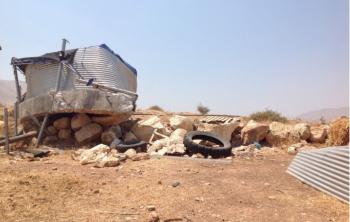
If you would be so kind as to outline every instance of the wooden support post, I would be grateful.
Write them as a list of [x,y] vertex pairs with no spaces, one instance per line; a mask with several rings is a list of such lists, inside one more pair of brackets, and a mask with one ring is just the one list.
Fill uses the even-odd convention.
[[19,105],[18,100],[16,103],[15,101],[14,108],[14,136],[17,136],[18,134],[18,103]]
[[8,110],[5,106],[4,108],[4,128],[5,144],[5,148],[8,155],[10,151],[9,142],[9,133],[8,116]]

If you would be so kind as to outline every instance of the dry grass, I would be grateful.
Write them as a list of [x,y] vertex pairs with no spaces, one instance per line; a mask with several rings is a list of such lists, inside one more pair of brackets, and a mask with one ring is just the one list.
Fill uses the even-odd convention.
[[342,145],[347,145],[349,142],[349,118],[345,117],[344,117],[336,119],[333,123],[331,123],[328,136],[329,136],[328,144],[331,145],[341,146]]

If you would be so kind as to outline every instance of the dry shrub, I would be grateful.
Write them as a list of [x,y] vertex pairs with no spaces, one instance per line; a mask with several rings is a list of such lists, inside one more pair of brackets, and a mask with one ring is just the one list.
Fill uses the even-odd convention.
[[157,105],[152,105],[154,106],[149,107],[149,110],[153,110],[160,111],[164,112],[164,111],[161,107]]
[[260,121],[267,122],[265,121],[272,122],[274,121],[279,122],[285,123],[289,120],[287,118],[283,116],[279,113],[275,111],[268,109],[267,109],[264,111],[256,112],[251,114],[250,117],[252,119],[256,121]]
[[207,107],[201,104],[200,103],[197,107],[197,110],[200,114],[205,115],[209,113],[210,111],[211,110]]
[[342,117],[335,120],[335,121],[331,123],[329,131],[329,136],[328,134],[329,139],[328,141],[328,145],[333,145],[337,146],[346,145],[349,143],[349,118],[345,117]]

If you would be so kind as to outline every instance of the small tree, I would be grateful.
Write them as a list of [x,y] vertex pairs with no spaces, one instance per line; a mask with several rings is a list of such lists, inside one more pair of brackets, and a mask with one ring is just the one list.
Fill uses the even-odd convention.
[[210,111],[211,110],[207,107],[201,104],[200,103],[197,107],[197,111],[203,115],[205,115],[209,113]]

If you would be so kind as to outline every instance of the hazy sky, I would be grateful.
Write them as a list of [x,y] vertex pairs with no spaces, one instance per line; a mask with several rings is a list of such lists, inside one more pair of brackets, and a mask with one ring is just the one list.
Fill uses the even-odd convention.
[[348,3],[344,0],[223,0],[214,1],[195,0],[103,1],[70,0],[50,1],[8,1],[0,0],[0,44],[3,49],[0,53],[0,79],[13,79],[12,70],[9,64],[11,57],[37,56],[47,52],[59,50],[62,37],[67,38],[71,43],[67,48],[75,48],[105,43],[138,70],[138,107],[147,107],[156,104],[167,110],[178,111],[194,111],[200,102],[210,108],[213,113],[238,114],[246,114],[267,108],[276,110],[288,116],[294,116],[306,111],[347,106],[349,102],[348,11]]

